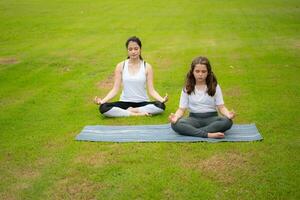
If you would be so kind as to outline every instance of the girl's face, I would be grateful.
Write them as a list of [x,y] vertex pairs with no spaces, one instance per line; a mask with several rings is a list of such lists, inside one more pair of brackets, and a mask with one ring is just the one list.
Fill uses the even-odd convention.
[[129,57],[133,59],[135,59],[139,58],[140,54],[141,54],[141,50],[138,44],[135,42],[130,41],[128,44],[128,49],[127,47],[128,55]]
[[196,64],[194,69],[193,72],[194,77],[196,81],[196,83],[201,83],[206,82],[206,79],[208,75],[208,71],[206,65],[200,64]]

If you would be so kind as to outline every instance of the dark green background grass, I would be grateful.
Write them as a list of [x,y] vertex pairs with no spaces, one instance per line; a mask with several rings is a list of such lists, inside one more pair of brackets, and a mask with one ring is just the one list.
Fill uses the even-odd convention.
[[[265,0],[246,2],[241,0],[227,1],[48,1],[0,1],[0,174],[0,199],[299,199],[299,122],[300,24],[300,1],[269,1]],[[223,91],[227,107],[238,112],[234,123],[255,123],[265,139],[261,142],[208,144],[210,143],[105,143],[75,142],[75,137],[85,125],[102,124],[166,124],[168,115],[176,110],[185,75],[193,58],[202,54],[209,58]],[[165,113],[159,116],[110,119],[101,117],[92,101],[95,95],[104,96],[110,89],[105,83],[112,74],[116,64],[126,58],[125,40],[132,35],[140,37],[143,43],[142,55],[154,68],[155,87],[161,95],[168,93],[170,98]]]

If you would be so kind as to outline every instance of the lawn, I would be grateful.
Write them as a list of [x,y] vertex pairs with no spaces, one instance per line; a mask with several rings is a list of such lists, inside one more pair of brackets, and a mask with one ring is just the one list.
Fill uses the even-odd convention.
[[[178,0],[168,1],[154,0],[102,1],[80,0],[76,1],[0,0],[0,195],[0,199],[263,199],[300,199],[299,141],[300,123],[300,2],[296,0],[279,1],[257,0],[250,1],[236,0],[184,1]],[[234,110],[238,114],[233,123],[255,123],[264,138],[261,142],[219,143],[122,143],[80,142],[73,140],[85,125],[107,124],[112,125],[163,124],[168,122],[168,115],[176,110],[185,75],[193,58],[202,54],[209,58],[222,90],[227,107]],[[142,56],[153,66],[155,87],[161,95],[170,94],[165,113],[158,116],[111,119],[100,116],[96,105],[92,102],[95,95],[103,97],[111,87],[112,75],[116,64],[126,58],[125,40],[134,35],[140,37],[143,44]]]

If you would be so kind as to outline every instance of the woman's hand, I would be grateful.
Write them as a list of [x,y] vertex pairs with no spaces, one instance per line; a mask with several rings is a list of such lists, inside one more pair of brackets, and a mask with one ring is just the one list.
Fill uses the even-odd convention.
[[102,99],[96,96],[94,99],[94,103],[99,105],[103,104]]
[[176,123],[179,118],[178,117],[178,116],[173,113],[171,113],[168,118],[170,122],[174,124],[175,123]]
[[168,101],[168,94],[166,93],[165,97],[163,99],[162,103],[164,103]]

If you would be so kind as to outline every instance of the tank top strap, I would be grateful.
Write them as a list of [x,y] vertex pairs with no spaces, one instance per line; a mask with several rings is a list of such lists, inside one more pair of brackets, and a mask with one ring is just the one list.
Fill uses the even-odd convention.
[[140,64],[140,68],[139,72],[143,74],[146,74],[146,62],[143,60],[141,60]]
[[122,69],[123,68],[124,71],[125,64],[125,60],[123,63]]
[[128,59],[127,59],[123,61],[123,66],[122,67],[124,71],[125,66],[128,66]]

